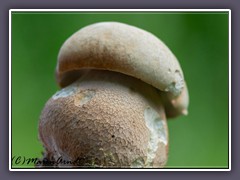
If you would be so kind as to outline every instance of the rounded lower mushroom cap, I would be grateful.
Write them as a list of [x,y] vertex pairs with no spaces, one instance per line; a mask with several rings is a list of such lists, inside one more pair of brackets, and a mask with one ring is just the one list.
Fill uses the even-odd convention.
[[98,23],[87,26],[81,29],[70,37],[63,45],[59,53],[56,71],[56,76],[58,84],[62,87],[64,87],[70,84],[78,78],[80,74],[79,74],[78,70],[83,69],[100,69],[118,72],[135,77],[149,84],[162,91],[169,92],[175,96],[179,95],[181,93],[184,86],[184,77],[180,66],[176,58],[166,45],[155,36],[152,34],[136,27],[121,23],[115,22],[101,22],[103,23]]
[[139,80],[119,73],[111,72],[105,72],[92,71],[84,77],[67,87],[62,89],[53,96],[47,103],[43,110],[39,124],[39,135],[47,151],[47,157],[51,156],[56,160],[60,157],[67,161],[76,162],[76,164],[70,164],[66,166],[111,167],[131,167],[135,168],[146,167],[163,167],[167,160],[168,150],[168,132],[165,113],[161,103],[161,99],[155,88]]

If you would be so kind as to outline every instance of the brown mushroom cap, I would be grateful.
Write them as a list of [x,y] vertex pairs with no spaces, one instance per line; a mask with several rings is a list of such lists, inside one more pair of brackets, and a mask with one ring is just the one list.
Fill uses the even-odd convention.
[[[167,162],[168,146],[168,133],[165,113],[161,103],[161,99],[155,88],[139,80],[116,72],[96,71],[91,71],[74,83],[56,93],[47,103],[41,115],[41,119],[39,125],[39,135],[46,149],[48,156],[54,156],[54,159],[63,158],[64,160],[73,162],[78,159],[77,164],[72,164],[72,166],[103,167],[161,167]],[[66,165],[71,167],[71,164]]]
[[184,87],[184,77],[180,66],[176,58],[166,45],[155,36],[152,34],[136,27],[121,23],[115,22],[101,22],[84,27],[74,34],[68,39],[66,41],[61,48],[58,58],[58,64],[56,70],[56,75],[59,86],[64,87],[70,84],[77,79],[72,79],[72,77],[66,78],[69,74],[74,73],[78,70],[87,68],[100,69],[119,72],[140,79],[162,91],[168,91],[175,95],[179,95]]
[[[58,84],[62,87],[69,85],[83,75],[83,69],[98,69],[119,72],[134,77],[143,81],[166,93],[165,101],[167,105],[165,106],[167,113],[167,117],[175,117],[179,115],[186,114],[188,106],[188,94],[186,90],[186,86],[184,81],[184,77],[180,66],[175,56],[164,43],[152,34],[139,28],[121,23],[113,22],[103,22],[87,26],[81,29],[70,37],[63,45],[59,53],[56,71],[56,76]],[[175,106],[171,103],[177,99]],[[185,93],[183,91],[185,86]]]

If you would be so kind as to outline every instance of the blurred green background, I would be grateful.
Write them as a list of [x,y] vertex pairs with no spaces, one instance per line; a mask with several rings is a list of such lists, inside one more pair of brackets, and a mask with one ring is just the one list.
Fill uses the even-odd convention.
[[[189,88],[190,98],[189,115],[168,121],[169,128],[170,144],[169,159],[166,167],[171,168],[228,168],[228,162],[228,62],[228,12],[208,13],[111,13],[43,13],[42,12],[34,13],[12,12],[12,18],[12,135],[12,157],[25,156],[26,158],[37,157],[41,157],[42,146],[38,139],[38,126],[39,116],[44,105],[49,98],[59,89],[56,84],[54,74],[58,52],[62,44],[68,37],[79,29],[85,26],[96,22],[105,21],[117,21],[127,23],[151,32],[161,39],[173,52],[180,62]],[[33,167],[33,164],[28,165],[12,164],[16,167]]]

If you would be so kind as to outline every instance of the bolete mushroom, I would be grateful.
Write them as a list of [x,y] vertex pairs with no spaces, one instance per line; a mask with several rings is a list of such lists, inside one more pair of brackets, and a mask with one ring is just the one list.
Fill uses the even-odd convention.
[[57,161],[60,157],[62,163],[54,163],[57,167],[89,168],[95,167],[100,168],[137,168],[162,167],[166,164],[168,155],[168,131],[166,119],[187,114],[188,100],[188,93],[182,70],[176,58],[163,42],[150,33],[135,27],[126,24],[115,22],[101,22],[84,27],[67,39],[60,49],[56,71],[56,78],[59,85],[62,89],[55,94],[46,104],[41,115],[39,125],[39,136],[45,148],[47,158]]

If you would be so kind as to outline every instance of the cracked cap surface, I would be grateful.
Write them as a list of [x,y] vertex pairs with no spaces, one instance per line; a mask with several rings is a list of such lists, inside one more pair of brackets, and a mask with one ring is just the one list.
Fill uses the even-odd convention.
[[160,97],[155,88],[139,80],[118,73],[117,72],[92,72],[83,78],[56,93],[47,103],[41,115],[39,126],[39,135],[46,149],[48,154],[54,154],[55,158],[62,157],[67,160],[75,161],[79,157],[81,161],[77,164],[81,166],[114,167],[161,167],[167,162],[168,144],[168,133],[166,119],[163,106],[162,108]]

